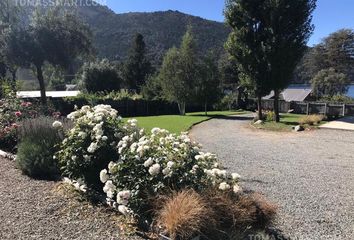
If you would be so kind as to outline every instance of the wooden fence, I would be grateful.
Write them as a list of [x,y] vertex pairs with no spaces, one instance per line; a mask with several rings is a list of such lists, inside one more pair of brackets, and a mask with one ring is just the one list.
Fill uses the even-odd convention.
[[[328,103],[306,102],[288,102],[281,100],[279,103],[279,111],[285,113],[291,111],[292,113],[301,114],[321,114],[329,116],[354,116],[354,104],[334,104]],[[263,108],[267,110],[274,110],[274,100],[270,99],[271,100],[262,100]]]

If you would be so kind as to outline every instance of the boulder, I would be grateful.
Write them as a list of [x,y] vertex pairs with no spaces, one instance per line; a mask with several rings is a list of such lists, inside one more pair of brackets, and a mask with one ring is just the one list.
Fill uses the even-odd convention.
[[255,125],[259,125],[265,123],[261,120],[256,120],[258,121],[254,122]]
[[304,131],[305,130],[303,126],[299,125],[298,125],[294,127],[293,126],[293,130],[296,132]]

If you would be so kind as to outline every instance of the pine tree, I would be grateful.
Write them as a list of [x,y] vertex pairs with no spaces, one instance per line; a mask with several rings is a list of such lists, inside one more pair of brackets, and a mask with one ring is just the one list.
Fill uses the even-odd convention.
[[124,79],[128,88],[137,90],[139,93],[146,82],[149,76],[152,72],[152,68],[150,63],[146,56],[146,47],[143,35],[137,34],[135,37],[134,42],[130,51],[129,57],[123,71]]

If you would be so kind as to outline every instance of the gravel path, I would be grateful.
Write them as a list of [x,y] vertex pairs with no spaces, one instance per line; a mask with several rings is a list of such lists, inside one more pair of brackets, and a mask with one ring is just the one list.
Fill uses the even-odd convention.
[[192,138],[203,144],[205,150],[216,153],[227,168],[244,176],[241,185],[246,188],[261,192],[267,196],[270,200],[278,204],[279,208],[276,226],[284,235],[293,239],[318,239],[325,240],[354,239],[354,132],[333,130],[320,130],[298,133],[282,133],[270,132],[254,129],[249,125],[249,120],[244,117],[236,117],[228,119],[214,119],[195,126],[190,133]]
[[131,240],[139,238],[131,237],[127,238],[119,234],[118,218],[115,214],[103,207],[91,205],[73,198],[74,193],[65,195],[64,185],[55,182],[41,181],[34,180],[22,175],[19,170],[15,168],[14,162],[0,157],[0,239],[3,240],[7,239],[11,240],[26,239],[84,239],[127,239]]

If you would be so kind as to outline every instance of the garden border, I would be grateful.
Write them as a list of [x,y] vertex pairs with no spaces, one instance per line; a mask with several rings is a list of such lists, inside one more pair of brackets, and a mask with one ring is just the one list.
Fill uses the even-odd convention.
[[0,156],[6,158],[6,159],[15,160],[16,159],[16,155],[10,153],[0,150]]

